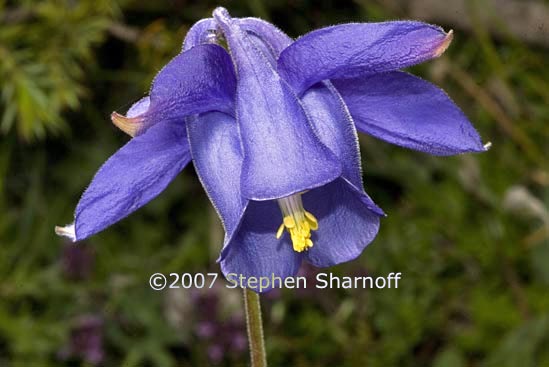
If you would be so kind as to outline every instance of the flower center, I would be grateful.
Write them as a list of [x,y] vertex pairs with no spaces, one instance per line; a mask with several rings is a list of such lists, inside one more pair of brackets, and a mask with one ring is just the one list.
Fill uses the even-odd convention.
[[292,242],[294,251],[301,252],[313,246],[313,243],[311,239],[311,230],[318,230],[318,222],[314,215],[304,210],[302,201],[301,194],[295,194],[278,200],[277,200],[283,216],[283,221],[276,234],[277,239],[281,238],[285,229],[289,232]]

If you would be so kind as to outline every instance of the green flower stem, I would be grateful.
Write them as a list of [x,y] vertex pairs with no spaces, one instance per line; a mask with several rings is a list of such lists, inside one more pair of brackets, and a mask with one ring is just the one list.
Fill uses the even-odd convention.
[[251,367],[267,367],[266,354],[264,340],[262,321],[260,302],[260,299],[258,294],[244,287],[243,292],[247,329],[251,361]]

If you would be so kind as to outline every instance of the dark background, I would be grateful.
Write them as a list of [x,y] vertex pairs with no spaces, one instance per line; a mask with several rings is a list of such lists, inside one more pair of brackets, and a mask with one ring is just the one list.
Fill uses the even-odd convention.
[[[129,139],[109,122],[110,111],[124,111],[146,93],[157,70],[179,52],[184,34],[195,21],[209,16],[216,5],[224,5],[235,17],[256,16],[269,20],[293,37],[334,23],[404,19],[424,19],[455,31],[454,42],[443,57],[411,70],[443,87],[471,119],[485,141],[494,143],[489,153],[443,158],[432,157],[361,136],[365,188],[387,213],[378,236],[358,260],[329,269],[334,274],[385,276],[390,272],[404,273],[398,290],[275,290],[262,298],[270,366],[424,366],[447,367],[484,366],[549,366],[549,87],[548,52],[549,4],[539,1],[485,0],[478,1],[388,0],[322,1],[129,1],[85,0],[0,1],[0,341],[0,366],[246,366],[248,359],[239,291],[224,289],[222,281],[212,290],[151,291],[147,281],[152,272],[219,272],[216,260],[221,240],[220,225],[190,165],[163,194],[134,215],[76,247],[53,235],[54,226],[70,222],[78,198],[102,163]],[[304,273],[314,277],[315,269],[305,268]]]

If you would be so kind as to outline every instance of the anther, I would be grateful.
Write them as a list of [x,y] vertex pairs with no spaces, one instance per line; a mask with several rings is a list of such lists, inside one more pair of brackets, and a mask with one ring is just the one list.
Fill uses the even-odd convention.
[[283,221],[276,233],[276,238],[281,239],[285,228],[290,235],[294,251],[299,252],[305,251],[313,246],[313,242],[311,239],[311,230],[318,230],[318,222],[314,215],[304,209],[301,197],[302,194],[295,194],[285,198],[277,199],[283,216]]

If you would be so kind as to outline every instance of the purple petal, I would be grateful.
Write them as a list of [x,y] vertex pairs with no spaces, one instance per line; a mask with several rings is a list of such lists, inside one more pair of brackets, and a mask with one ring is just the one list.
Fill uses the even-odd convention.
[[242,29],[246,31],[248,35],[259,40],[269,48],[271,54],[277,59],[280,53],[293,42],[292,39],[274,25],[261,19],[250,17],[248,18],[242,18],[237,20]]
[[441,28],[421,22],[411,21],[394,21],[394,22],[346,24],[323,28],[309,33],[300,38],[282,52],[278,61],[278,69],[281,76],[286,79],[298,94],[321,80],[341,78],[350,78],[399,69],[407,67],[441,55],[448,46],[452,37],[452,33],[445,33]]
[[149,109],[150,103],[150,98],[151,97],[147,96],[141,99],[133,104],[127,112],[126,115],[127,118],[133,118],[140,115],[144,113]]
[[[338,92],[328,80],[315,85],[306,91],[301,100],[303,106],[306,111],[315,132],[323,144],[327,146],[340,160],[343,166],[343,176],[356,186],[362,188],[361,167],[361,162],[357,135],[355,126],[345,104]],[[237,20],[241,27],[255,40],[255,44],[267,55],[271,55],[274,61],[284,49],[292,43],[292,39],[272,24],[257,18],[245,18]]]
[[215,21],[211,18],[205,18],[197,22],[190,28],[185,37],[183,44],[183,51],[186,51],[196,46],[201,44],[210,43],[212,34],[216,30],[216,26]]
[[241,225],[227,246],[226,256],[221,262],[221,268],[227,278],[230,274],[242,275],[246,277],[266,277],[270,279],[274,276],[284,278],[297,275],[303,255],[294,251],[288,235],[280,239],[276,239],[276,231],[282,220],[282,216],[276,201],[250,201],[243,218]]
[[246,202],[240,195],[240,175],[242,163],[242,157],[237,125],[234,117],[218,112],[210,112],[199,116],[190,118],[187,122],[187,128],[192,158],[197,173],[202,184],[220,217],[228,237],[230,237],[240,221]]
[[164,113],[172,113],[175,118],[215,110],[223,112],[232,113],[236,83],[233,66],[229,55],[221,46],[209,44],[202,44],[178,55],[164,67],[154,79],[150,94],[152,107],[156,108],[161,107],[165,109]]
[[339,159],[343,166],[342,176],[350,181],[357,187],[362,188],[361,161],[357,133],[355,125],[340,95],[330,82],[328,81],[316,84],[307,90],[301,99],[304,107],[311,121],[316,134],[319,138]]
[[75,240],[82,240],[102,230],[120,220],[147,203],[164,190],[173,179],[186,165],[190,159],[184,124],[161,123],[152,127],[143,134],[131,140],[123,147],[106,161],[96,174],[88,188],[81,197],[75,212]]
[[184,117],[195,114],[211,111],[219,111],[231,114],[234,112],[234,96],[236,89],[236,81],[231,59],[227,52],[220,46],[209,44],[204,44],[195,47],[178,55],[167,64],[163,68],[154,79],[150,93],[150,100],[143,99],[131,108],[127,117],[114,112],[111,117],[114,123],[125,132],[132,136],[136,136],[142,133],[151,126],[161,121],[183,121]]
[[306,253],[307,261],[317,267],[327,267],[354,259],[360,255],[364,249],[375,237],[379,228],[380,210],[367,195],[345,180],[341,178],[325,186],[310,191],[303,195],[304,207],[318,219],[318,230],[312,233],[312,240],[314,244]]
[[[274,25],[259,18],[248,17],[235,19],[244,31],[246,31],[251,38],[260,39],[262,44],[269,48],[264,50],[266,55],[272,53],[276,59],[282,50],[292,42],[292,39]],[[211,43],[214,38],[217,26],[213,18],[206,18],[197,22],[190,28],[185,37],[183,51],[186,51],[197,45],[207,43]]]
[[373,76],[342,80],[333,80],[334,84],[343,97],[355,121],[358,130],[391,143],[435,155],[450,155],[468,152],[481,152],[486,151],[477,132],[463,113],[443,91],[427,81],[403,72],[390,72]]
[[[355,125],[345,104],[338,92],[328,80],[317,84],[307,90],[301,99],[302,104],[307,113],[316,134],[324,145],[328,147],[341,161],[343,168],[342,176],[348,180],[356,187],[362,189],[361,161],[357,134]],[[267,55],[271,55],[274,61],[282,51],[292,43],[292,39],[273,25],[258,18],[246,18],[237,20],[241,26],[254,40],[256,45]],[[383,211],[376,206],[376,212],[383,214]]]
[[244,31],[228,15],[218,8],[213,14],[224,32],[237,68],[238,84],[236,110],[243,148],[244,158],[241,182],[241,190],[244,197],[255,200],[266,200],[281,197],[322,185],[333,180],[340,175],[341,167],[336,157],[318,139],[313,132],[307,117],[295,94],[291,90],[287,84],[283,82],[269,63],[267,58],[255,45]]

